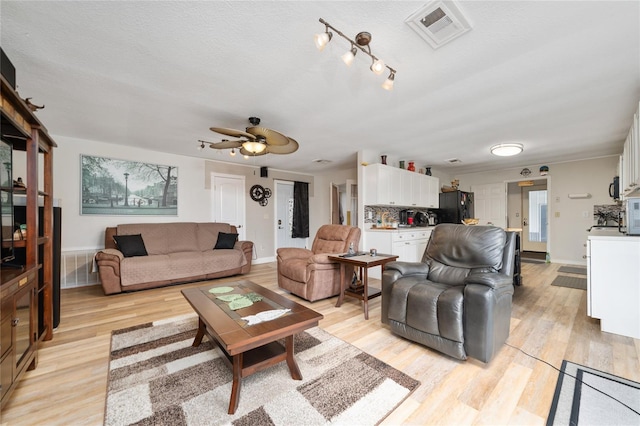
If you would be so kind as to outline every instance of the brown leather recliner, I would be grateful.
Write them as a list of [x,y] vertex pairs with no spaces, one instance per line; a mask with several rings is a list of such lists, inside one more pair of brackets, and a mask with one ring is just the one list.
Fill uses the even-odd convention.
[[[314,239],[311,250],[300,248],[278,248],[277,256],[278,286],[290,292],[311,302],[337,295],[340,290],[340,265],[327,259],[330,254],[338,254],[347,252],[351,243],[353,243],[354,250],[358,250],[361,233],[360,228],[343,225],[323,225],[318,230]],[[353,273],[353,268],[346,268],[346,276],[350,277]]]

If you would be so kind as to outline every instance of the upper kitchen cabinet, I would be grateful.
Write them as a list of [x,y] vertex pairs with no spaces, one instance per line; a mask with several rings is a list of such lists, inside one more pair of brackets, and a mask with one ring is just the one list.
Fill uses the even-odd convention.
[[438,193],[439,187],[439,179],[429,176],[381,164],[372,164],[365,167],[364,171],[365,181],[365,205],[384,205],[410,207],[437,208],[439,203]]
[[640,191],[640,105],[634,116],[633,122],[625,141],[620,164],[620,180],[621,196],[637,196]]

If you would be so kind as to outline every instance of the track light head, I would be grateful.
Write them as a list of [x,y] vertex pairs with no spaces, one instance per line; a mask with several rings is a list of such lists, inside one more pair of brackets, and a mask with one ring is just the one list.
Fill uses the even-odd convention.
[[385,65],[383,61],[379,59],[374,59],[372,64],[370,68],[373,73],[377,75],[381,75],[384,71],[385,69]]
[[329,32],[327,26],[324,33],[316,34],[314,38],[316,47],[319,49],[317,50],[323,51],[327,44],[330,42],[333,35],[330,31]]
[[393,90],[394,81],[395,77],[395,72],[392,71],[388,77],[382,85],[382,88],[389,91]]
[[352,47],[350,50],[341,57],[344,63],[349,67],[351,66],[355,58],[357,51],[356,47]]
[[235,156],[236,154],[235,149],[232,148],[230,152],[231,157],[232,156]]
[[205,143],[202,141],[200,141],[201,143],[198,147],[197,149],[200,151],[202,151],[205,147]]

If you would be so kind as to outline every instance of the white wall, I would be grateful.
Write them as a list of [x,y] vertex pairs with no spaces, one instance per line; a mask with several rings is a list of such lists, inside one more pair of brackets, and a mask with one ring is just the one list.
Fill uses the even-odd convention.
[[[594,224],[593,213],[593,206],[601,204],[614,204],[608,193],[609,184],[617,173],[618,155],[594,159],[553,164],[547,163],[550,169],[548,177],[549,203],[549,248],[551,261],[555,263],[578,264],[586,264],[585,256],[586,230]],[[460,180],[460,189],[469,191],[472,184],[483,184],[522,180],[520,173],[523,167],[484,172],[458,175],[454,177]],[[570,193],[591,193],[591,199],[568,199]],[[527,166],[532,172],[530,179],[539,178],[539,169],[542,164]]]
[[[81,140],[57,136],[56,141],[58,146],[54,151],[54,198],[60,199],[63,208],[62,223],[62,251],[93,250],[104,248],[104,231],[106,227],[124,223],[151,222],[155,223],[181,221],[212,221],[212,196],[210,188],[211,172],[240,175],[246,178],[247,239],[253,241],[256,247],[256,262],[275,260],[274,201],[263,207],[251,199],[248,193],[251,186],[257,183],[274,190],[273,179],[309,182],[310,220],[310,240],[322,224],[330,223],[329,182],[344,182],[355,177],[355,169],[328,173],[317,177],[273,169],[268,169],[268,178],[260,178],[259,167],[241,165],[170,154],[93,141]],[[178,170],[178,216],[136,216],[80,215],[80,154],[176,166]]]
[[[62,251],[83,250],[92,250],[104,247],[104,232],[106,227],[124,223],[150,222],[154,223],[184,221],[209,221],[211,217],[211,195],[201,182],[204,171],[204,161],[200,159],[157,152],[135,148],[92,141],[81,140],[58,136],[55,139],[58,145],[54,150],[54,198],[61,199],[62,215]],[[80,215],[80,158],[81,154],[158,164],[176,166],[178,170],[178,216],[124,216],[102,215]]]

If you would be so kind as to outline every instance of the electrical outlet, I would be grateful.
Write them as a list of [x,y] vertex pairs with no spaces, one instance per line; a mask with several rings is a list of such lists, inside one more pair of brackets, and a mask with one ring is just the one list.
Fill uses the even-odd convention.
[[560,212],[558,211],[556,211],[554,216],[557,218],[561,217],[560,216]]

